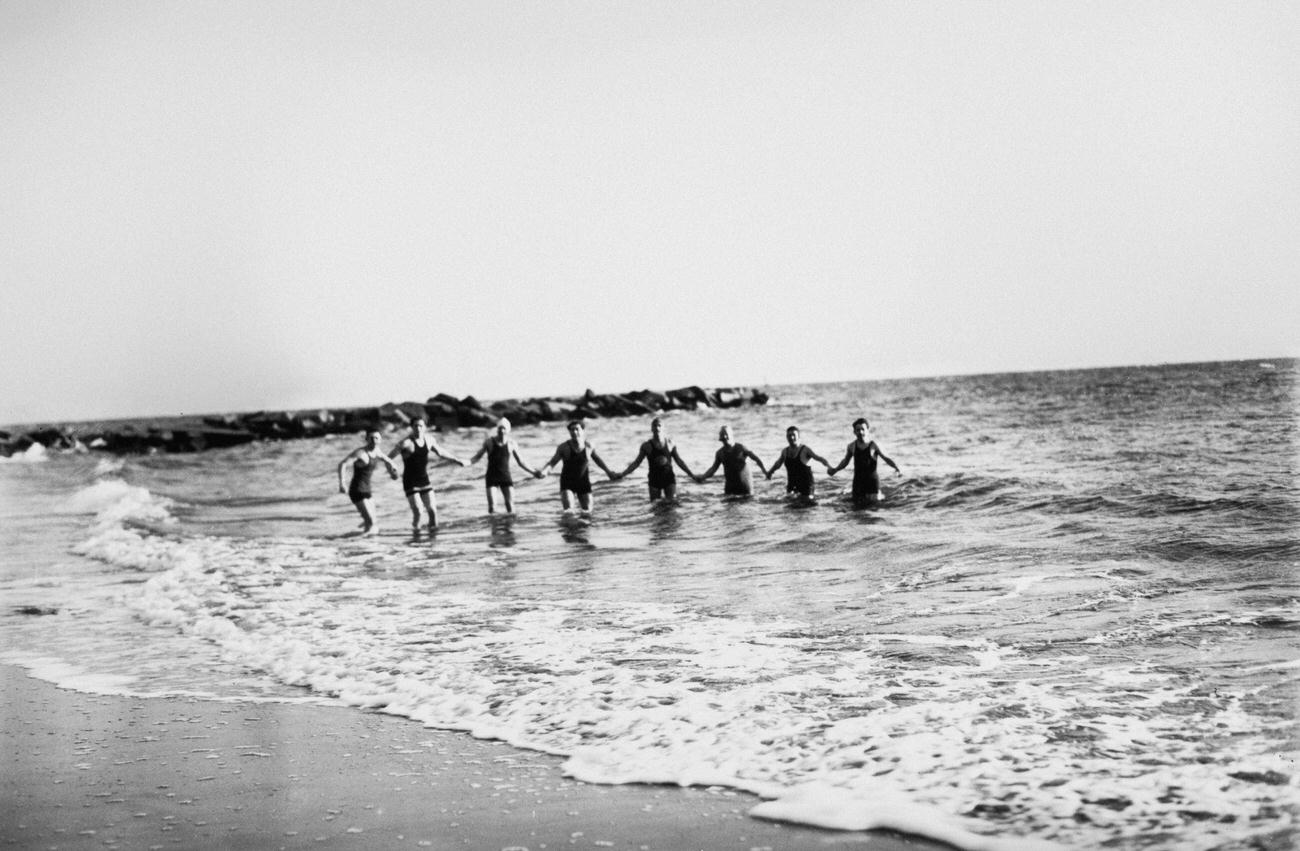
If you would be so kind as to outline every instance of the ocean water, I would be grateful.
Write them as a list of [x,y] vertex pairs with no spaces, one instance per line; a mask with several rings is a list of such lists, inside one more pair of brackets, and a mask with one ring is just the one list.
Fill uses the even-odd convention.
[[[849,829],[900,823],[973,847],[1234,849],[1291,847],[1297,834],[1297,699],[1300,680],[1300,505],[1295,360],[1281,360],[776,387],[766,408],[670,413],[665,428],[694,470],[710,464],[721,423],[770,464],[793,423],[819,454],[838,462],[861,414],[903,474],[882,467],[885,501],[880,510],[853,510],[845,498],[852,471],[819,480],[816,505],[787,502],[781,470],[748,501],[723,500],[720,477],[702,486],[683,480],[676,504],[648,504],[643,467],[623,482],[597,482],[592,516],[561,513],[555,479],[519,482],[515,516],[487,516],[478,468],[435,467],[442,529],[414,535],[399,484],[376,476],[381,534],[355,538],[356,513],[335,486],[335,465],[360,439],[341,438],[255,445],[189,456],[29,455],[0,463],[0,657],[68,687],[108,693],[344,703],[567,757],[565,770],[586,782],[726,785],[764,796],[754,815]],[[649,431],[644,419],[592,421],[587,434],[612,467],[625,466]],[[566,438],[562,424],[515,429],[522,456],[536,467]],[[467,459],[483,436],[470,430],[440,435],[443,447]]]

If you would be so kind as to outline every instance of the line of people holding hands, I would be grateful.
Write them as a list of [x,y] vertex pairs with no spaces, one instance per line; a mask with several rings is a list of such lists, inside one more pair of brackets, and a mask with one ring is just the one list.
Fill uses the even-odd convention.
[[[422,504],[430,531],[437,529],[436,502],[427,470],[431,455],[467,467],[486,457],[485,489],[489,514],[496,511],[495,492],[499,492],[505,512],[513,512],[512,461],[534,478],[544,478],[558,464],[560,468],[560,492],[563,509],[592,510],[591,465],[595,464],[612,480],[621,480],[647,461],[650,501],[676,498],[676,465],[695,482],[703,483],[722,469],[725,495],[746,496],[753,494],[748,461],[752,460],[768,480],[783,465],[787,472],[787,493],[811,500],[816,490],[811,462],[819,462],[831,477],[852,462],[854,466],[852,497],[855,507],[875,507],[881,498],[877,463],[882,461],[898,473],[899,469],[871,437],[868,420],[859,418],[853,422],[854,440],[848,444],[843,459],[835,466],[801,442],[797,425],[786,429],[787,444],[769,468],[746,446],[733,441],[729,426],[720,427],[718,437],[721,444],[710,467],[699,475],[692,472],[664,432],[661,418],[651,420],[651,438],[643,442],[635,459],[619,472],[610,468],[586,438],[583,421],[574,419],[566,425],[570,438],[559,445],[550,460],[536,470],[524,462],[510,433],[510,420],[502,418],[468,462],[441,449],[421,418],[411,420],[409,434],[386,455],[379,451],[380,432],[376,429],[366,431],[365,444],[347,455],[338,465],[339,492],[346,492],[362,518],[362,533],[376,530],[371,481],[374,470],[382,463],[395,480],[400,473],[391,460],[401,455],[403,487],[412,513],[412,528],[420,529]],[[351,464],[351,483],[344,489],[344,471]]]

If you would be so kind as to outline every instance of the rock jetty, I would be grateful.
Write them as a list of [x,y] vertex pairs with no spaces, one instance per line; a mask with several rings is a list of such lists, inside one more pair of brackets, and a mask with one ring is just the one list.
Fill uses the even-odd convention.
[[460,398],[440,393],[423,402],[409,401],[373,407],[270,411],[214,416],[156,418],[46,425],[0,432],[0,456],[7,457],[28,451],[36,443],[49,450],[94,450],[117,454],[135,454],[155,452],[194,452],[262,441],[312,438],[329,434],[354,433],[369,427],[403,427],[416,417],[422,417],[436,430],[488,427],[504,416],[516,425],[568,420],[650,415],[662,411],[736,407],[767,404],[768,394],[753,388],[706,388],[691,386],[663,392],[643,390],[617,394],[598,394],[589,389],[582,396],[499,400],[485,404],[471,396]]

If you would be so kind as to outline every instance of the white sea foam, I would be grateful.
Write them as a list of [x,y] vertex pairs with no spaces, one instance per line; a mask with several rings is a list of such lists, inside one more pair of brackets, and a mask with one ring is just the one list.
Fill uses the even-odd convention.
[[95,514],[98,523],[120,523],[127,520],[162,521],[173,520],[169,511],[170,501],[154,495],[146,488],[134,486],[115,478],[103,478],[78,491],[68,500],[65,510],[70,513],[81,514]]
[[[1080,821],[1127,837],[1182,828],[1181,810],[1199,807],[1245,826],[1258,808],[1251,784],[1234,780],[1225,766],[1276,765],[1267,755],[1234,750],[1234,736],[1259,731],[1260,720],[1241,711],[1236,697],[1224,696],[1174,718],[1164,710],[1189,698],[1189,686],[1150,665],[1121,665],[1084,656],[1026,660],[1012,647],[923,636],[875,636],[855,651],[813,652],[807,624],[709,617],[673,606],[587,600],[520,601],[467,594],[428,594],[412,600],[404,582],[351,574],[331,547],[243,545],[211,540],[135,543],[138,553],[105,553],[119,564],[171,565],[154,576],[128,602],[143,620],[206,639],[231,661],[349,703],[411,717],[423,723],[569,757],[565,771],[586,782],[726,785],[772,797],[755,815],[837,826],[886,826],[920,832],[969,848],[1012,848],[1014,840],[984,837],[994,823],[953,818],[962,813],[980,814],[991,800],[1037,834],[1029,847],[1079,843]],[[889,665],[877,649],[898,641],[953,646],[973,660],[915,669]],[[1232,825],[1216,821],[1183,848],[1210,847],[1232,836]],[[942,832],[922,829],[933,809],[950,817]],[[908,806],[878,807],[882,787]],[[1077,688],[1079,670],[1107,688]],[[1126,776],[1113,772],[1116,761],[1135,766]],[[1197,759],[1212,747],[1219,758],[1210,764]],[[1158,765],[1131,762],[1159,752]]]
[[49,453],[43,445],[39,443],[34,443],[23,452],[17,452],[10,456],[0,456],[0,463],[38,463],[47,461],[49,457]]

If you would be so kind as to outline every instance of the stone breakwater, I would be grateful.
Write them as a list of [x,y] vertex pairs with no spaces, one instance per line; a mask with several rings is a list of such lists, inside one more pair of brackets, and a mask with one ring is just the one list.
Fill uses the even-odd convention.
[[471,396],[459,399],[443,393],[421,402],[411,401],[367,407],[258,412],[212,416],[179,416],[49,425],[0,431],[0,456],[7,457],[28,451],[36,444],[50,450],[94,450],[118,454],[158,452],[194,452],[260,441],[311,438],[329,434],[354,433],[370,427],[404,427],[419,416],[436,430],[489,427],[504,416],[517,426],[563,420],[650,415],[663,411],[764,405],[770,397],[762,391],[750,388],[706,388],[691,386],[663,392],[645,390],[616,394],[597,394],[589,389],[583,396],[500,400],[485,404]]

